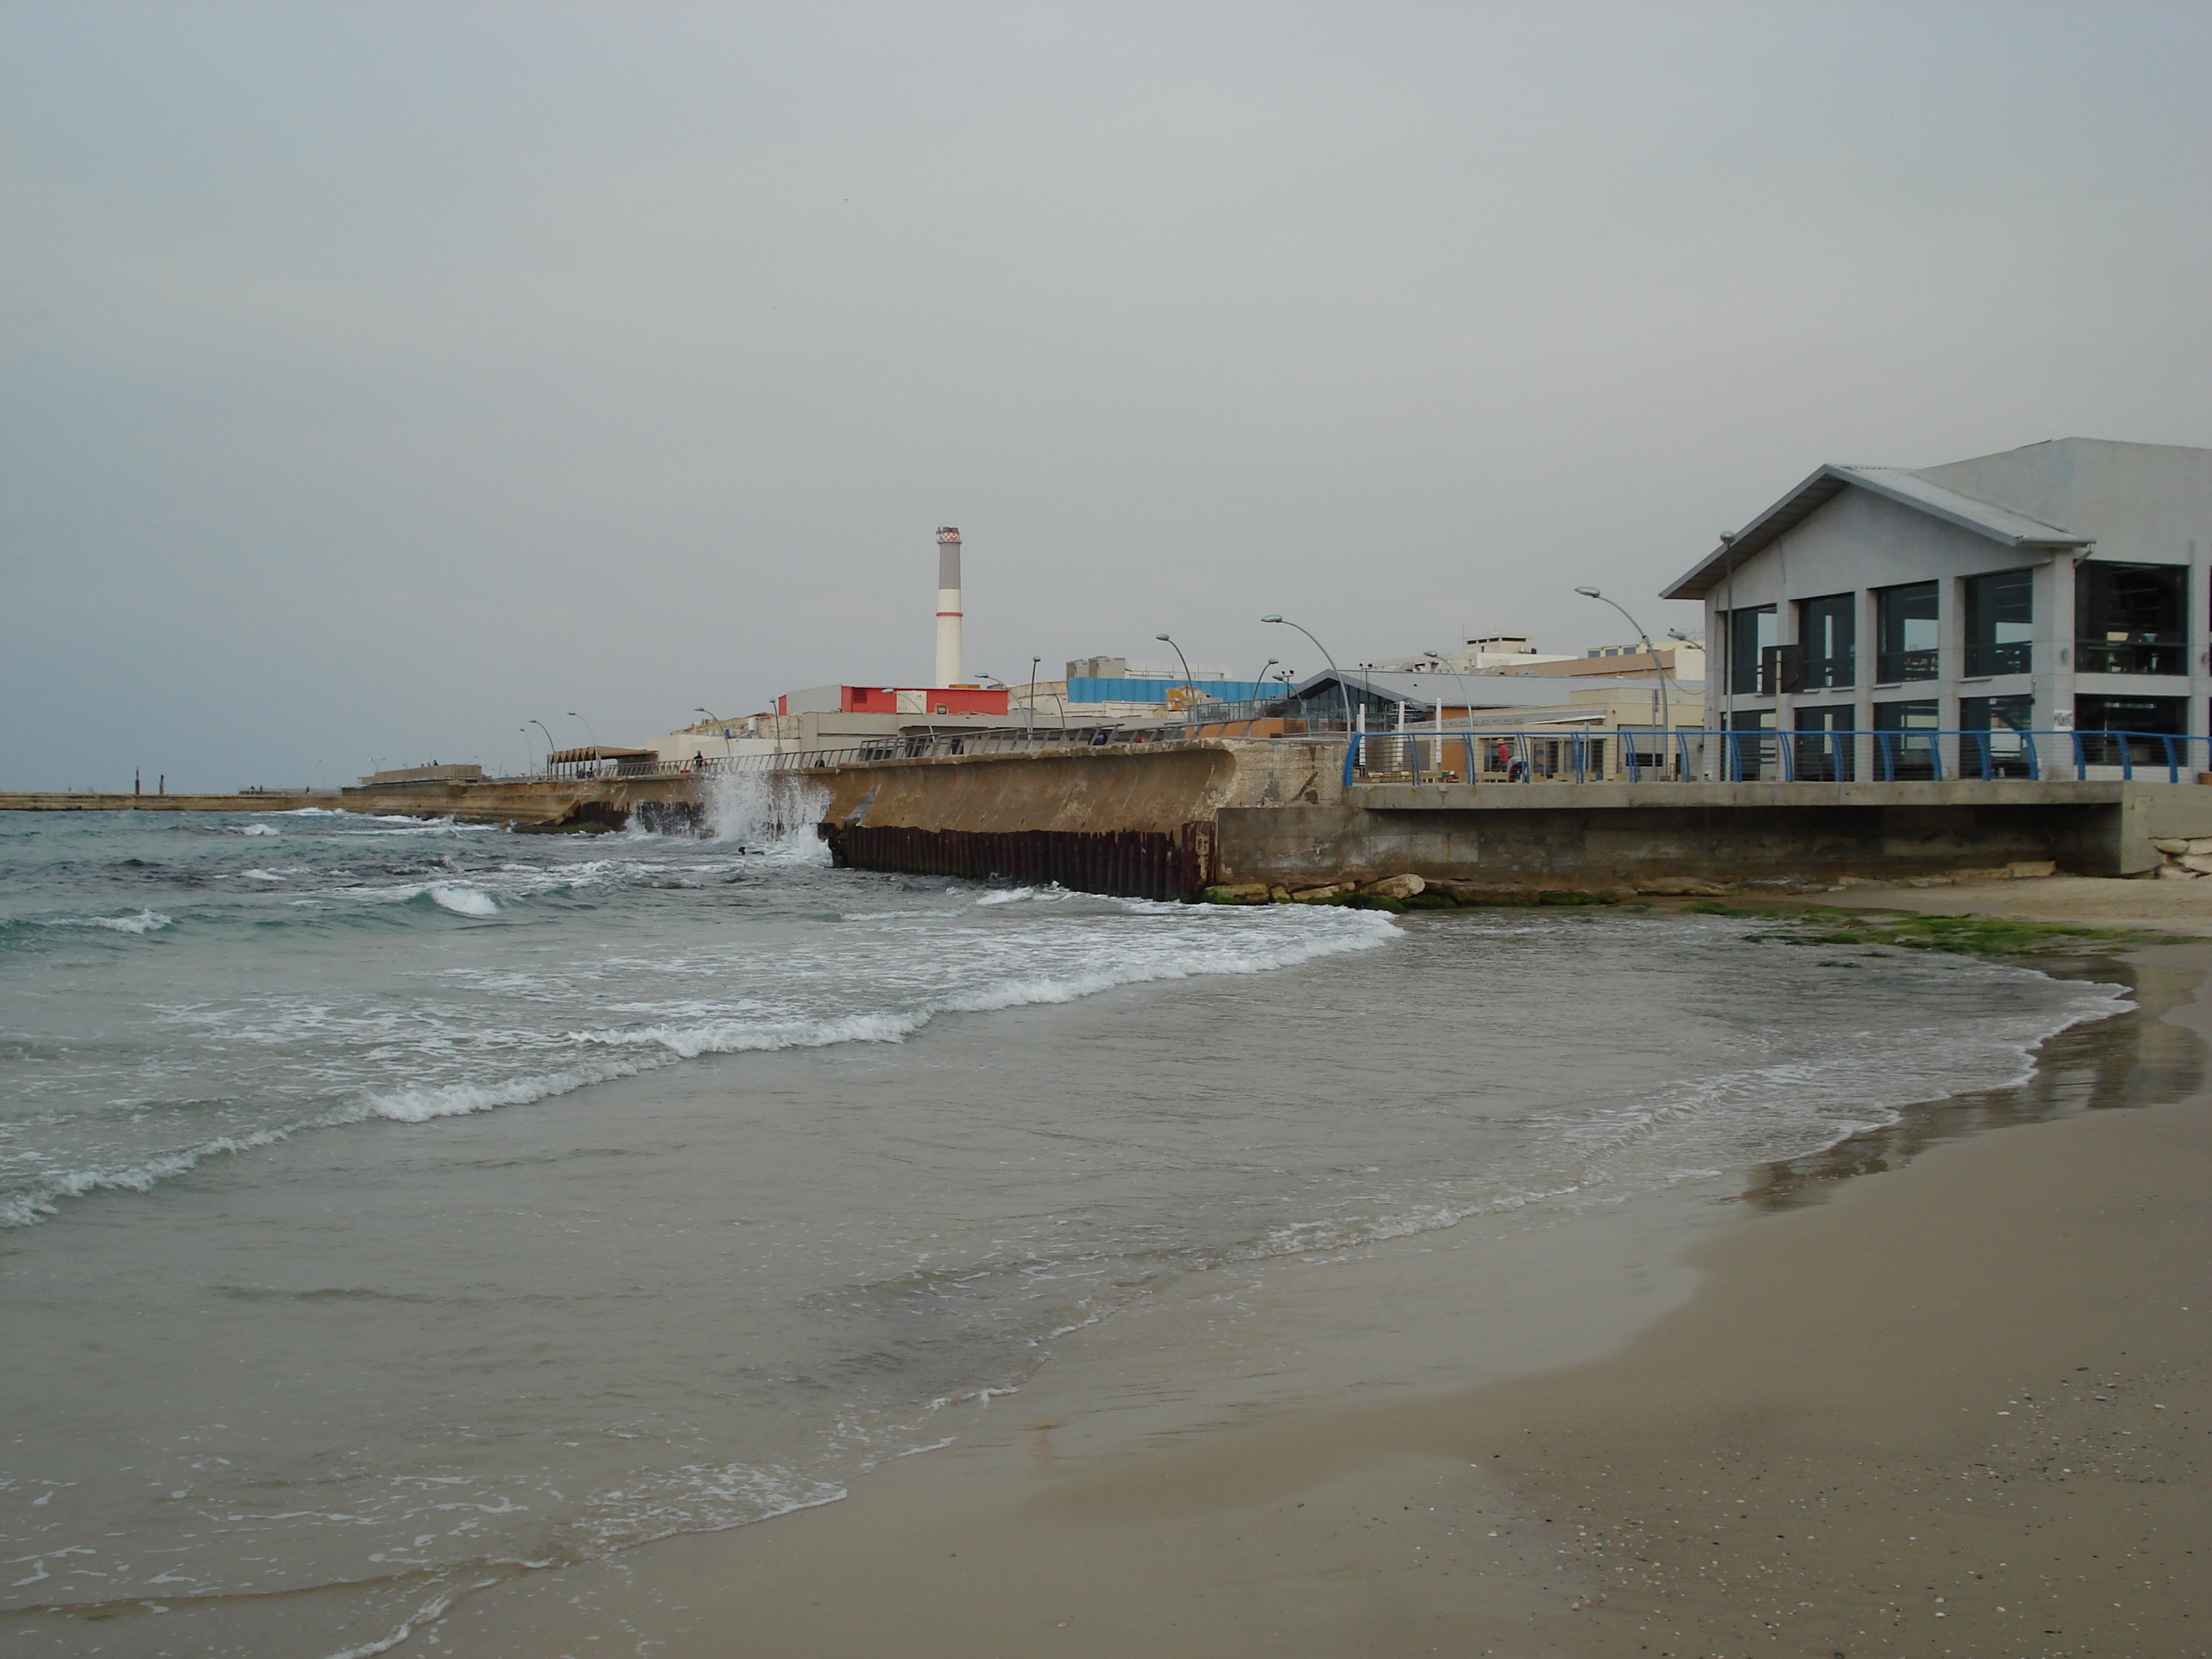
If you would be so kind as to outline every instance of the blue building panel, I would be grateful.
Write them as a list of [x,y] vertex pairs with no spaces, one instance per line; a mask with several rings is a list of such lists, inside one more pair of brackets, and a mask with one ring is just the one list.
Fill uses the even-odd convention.
[[1172,690],[1182,685],[1194,686],[1203,699],[1219,702],[1252,701],[1280,693],[1281,689],[1261,683],[1196,678],[1191,680],[1120,678],[1074,678],[1068,681],[1067,699],[1071,704],[1102,702],[1166,702]]

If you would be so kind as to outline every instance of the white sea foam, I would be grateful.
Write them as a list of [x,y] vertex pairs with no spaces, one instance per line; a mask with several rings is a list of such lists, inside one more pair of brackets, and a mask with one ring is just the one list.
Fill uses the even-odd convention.
[[513,1078],[499,1082],[449,1084],[383,1091],[367,1097],[362,1114],[403,1122],[421,1123],[444,1117],[465,1115],[506,1106],[524,1105],[639,1073],[659,1061],[609,1060],[543,1074]]
[[244,836],[258,837],[278,836],[279,832],[274,826],[258,823],[253,823],[242,825],[230,826],[232,832]]
[[723,1465],[694,1464],[647,1472],[629,1486],[603,1490],[587,1498],[580,1525],[597,1552],[634,1546],[683,1533],[717,1531],[842,1501],[848,1493],[840,1483],[809,1478],[787,1468],[734,1463]]
[[828,792],[819,785],[787,773],[746,772],[715,775],[708,784],[706,802],[708,820],[714,840],[755,847],[781,863],[827,865],[830,858],[815,828],[828,804]]
[[500,913],[498,905],[489,895],[476,888],[449,884],[434,884],[427,890],[429,896],[438,907],[459,915],[477,918],[494,917]]
[[988,908],[1032,901],[1055,902],[1073,896],[1069,890],[1051,884],[1042,887],[1024,887],[986,892],[975,900],[978,908]]
[[135,914],[119,916],[68,916],[10,919],[9,925],[21,925],[52,928],[95,928],[131,935],[142,935],[174,926],[174,918],[150,908],[143,908]]
[[[191,1146],[147,1158],[138,1163],[110,1169],[48,1171],[23,1190],[0,1197],[0,1228],[27,1225],[57,1212],[57,1200],[82,1197],[99,1190],[149,1191],[159,1182],[185,1174],[206,1158],[241,1152],[282,1142],[300,1128],[320,1125],[281,1125],[244,1135],[220,1137]],[[321,1119],[320,1123],[335,1123],[339,1117]]]
[[[810,1018],[730,1013],[681,1022],[666,1020],[566,1033],[565,1042],[604,1057],[502,1079],[426,1084],[373,1092],[366,1097],[365,1114],[410,1123],[528,1104],[701,1055],[828,1047],[849,1042],[901,1042],[921,1030],[939,1014],[993,1012],[1025,1006],[1063,1003],[1125,986],[1208,974],[1258,974],[1341,951],[1378,947],[1395,935],[1395,926],[1382,914],[1334,910],[1292,919],[1310,924],[1276,940],[1175,940],[1150,954],[1079,974],[1022,976],[939,998],[905,1011],[873,1011]],[[1182,907],[1166,907],[1188,917],[1201,914]]]

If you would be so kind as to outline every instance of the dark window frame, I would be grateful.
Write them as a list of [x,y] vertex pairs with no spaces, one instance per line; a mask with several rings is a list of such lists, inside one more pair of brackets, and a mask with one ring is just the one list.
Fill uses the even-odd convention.
[[[1929,580],[1876,589],[1876,684],[1893,684],[1940,678],[1940,637],[1942,611],[1942,582]],[[1920,622],[1929,623],[1935,642],[1922,647],[1908,645],[1907,624]],[[1924,616],[1905,611],[1901,607],[1924,599],[1928,601],[1928,613]]]
[[1856,629],[1858,594],[1851,592],[1819,596],[1796,601],[1802,687],[1805,691],[1853,689],[1856,684]]
[[2075,566],[2075,672],[2183,677],[2188,674],[2187,623],[2191,570],[2189,565],[2084,559]]
[[[2033,672],[2033,568],[2023,568],[1971,576],[1963,580],[1963,614],[1966,676],[1978,678]],[[2027,629],[2027,637],[2006,640],[1996,637],[2002,629]]]
[[1761,670],[1764,651],[1778,641],[1778,612],[1776,605],[1740,607],[1724,612],[1723,635],[1727,647],[1728,692],[1731,695],[1756,695],[1761,690]]

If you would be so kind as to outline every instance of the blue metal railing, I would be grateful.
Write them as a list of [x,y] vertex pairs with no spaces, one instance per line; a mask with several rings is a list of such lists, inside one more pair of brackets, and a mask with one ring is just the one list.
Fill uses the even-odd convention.
[[[1642,727],[1497,729],[1474,725],[1364,732],[1315,732],[1255,741],[1342,743],[1342,781],[1529,782],[1785,781],[1800,782],[2158,778],[2178,783],[2212,771],[2212,738],[2124,732],[1883,730],[1786,732]],[[1018,753],[1076,747],[1170,745],[1191,741],[1194,723],[1185,726],[1094,726],[890,734],[836,748],[608,765],[599,775],[627,779],[801,772],[877,762]]]
[[1648,782],[1689,781],[1802,782],[2024,780],[2160,777],[2177,784],[2212,770],[2212,738],[2123,732],[1898,729],[1857,731],[1571,730],[1556,728],[1524,731],[1453,729],[1354,733],[1346,740],[1343,781]]

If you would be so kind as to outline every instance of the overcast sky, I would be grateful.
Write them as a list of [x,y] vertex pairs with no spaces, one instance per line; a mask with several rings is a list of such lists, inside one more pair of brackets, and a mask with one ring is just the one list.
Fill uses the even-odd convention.
[[920,683],[932,673],[935,526],[964,532],[970,669],[1017,679],[1079,655],[1158,656],[1170,630],[1198,663],[1322,665],[1264,611],[1305,622],[1342,661],[1449,647],[1474,633],[1528,632],[1547,650],[1620,641],[1619,619],[1571,589],[1600,583],[1656,631],[1696,620],[1656,590],[1822,460],[1923,465],[2066,434],[2212,446],[2212,9],[2201,5],[1255,5],[99,4],[0,5],[0,787],[128,787],[134,766],[184,788],[315,782],[430,757],[520,765],[523,722],[631,742],[823,682]]

